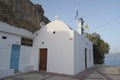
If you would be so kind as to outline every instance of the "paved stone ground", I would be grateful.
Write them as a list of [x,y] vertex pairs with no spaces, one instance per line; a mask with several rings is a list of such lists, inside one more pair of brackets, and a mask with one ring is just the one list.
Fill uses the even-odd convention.
[[0,80],[120,80],[120,67],[116,67],[104,66],[96,66],[92,68],[91,68],[80,73],[74,76],[68,75],[58,74],[52,73],[38,72],[32,72],[21,74],[17,74],[14,76],[8,77]]
[[84,79],[85,80],[120,80],[120,67],[115,67],[105,66],[101,66],[97,69],[91,74]]

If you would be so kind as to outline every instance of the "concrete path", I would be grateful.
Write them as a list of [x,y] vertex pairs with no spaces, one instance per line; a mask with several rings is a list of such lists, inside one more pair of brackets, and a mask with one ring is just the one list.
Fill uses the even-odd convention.
[[120,67],[116,67],[102,66],[96,66],[92,68],[82,72],[74,76],[59,74],[50,73],[38,72],[33,72],[22,74],[18,74],[14,76],[10,77],[8,77],[0,80],[120,80]]
[[120,80],[120,67],[113,67],[105,66],[101,66],[97,69],[93,72],[93,73],[88,76],[87,76],[85,80]]

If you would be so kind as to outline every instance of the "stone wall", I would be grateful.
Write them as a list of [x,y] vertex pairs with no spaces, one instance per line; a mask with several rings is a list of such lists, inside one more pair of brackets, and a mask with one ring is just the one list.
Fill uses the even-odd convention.
[[50,22],[48,18],[44,16],[44,11],[41,5],[37,4],[33,4],[30,0],[0,0],[0,21],[1,21],[5,22],[9,24],[17,27],[26,29],[32,32],[34,32],[39,29],[40,29],[40,25],[39,25],[41,21],[45,22],[47,24],[49,22]]

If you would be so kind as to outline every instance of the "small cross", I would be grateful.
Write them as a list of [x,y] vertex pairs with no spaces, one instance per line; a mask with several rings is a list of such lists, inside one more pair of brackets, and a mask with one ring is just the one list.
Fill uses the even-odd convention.
[[55,19],[56,20],[58,20],[58,16],[56,14]]

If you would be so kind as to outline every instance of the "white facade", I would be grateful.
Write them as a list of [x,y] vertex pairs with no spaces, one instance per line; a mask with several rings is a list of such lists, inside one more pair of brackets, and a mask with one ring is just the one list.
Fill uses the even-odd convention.
[[[33,38],[31,37],[33,37],[33,33],[30,32],[26,30],[17,28],[13,26],[11,26],[5,23],[1,22],[0,23],[0,78],[5,77],[3,76],[13,75],[14,73],[13,74],[14,70],[12,69],[10,69],[10,64],[11,54],[12,46],[13,44],[18,45],[20,45],[20,49],[19,64],[19,71],[24,72],[28,71],[29,70],[25,70],[26,66],[31,66],[32,62],[31,63],[32,48],[32,47],[25,46],[21,45],[21,37]],[[5,39],[1,38],[4,36],[7,38]]]
[[[34,35],[34,49],[33,48],[34,55],[32,59],[34,59],[33,64],[35,66],[34,69],[37,70],[39,69],[39,64],[40,57],[39,59],[40,52],[39,50],[43,48],[47,48],[48,49],[47,54],[48,52],[47,61],[47,72],[49,72],[60,73],[73,75],[78,73],[84,70],[85,70],[85,49],[87,49],[87,53],[86,51],[87,56],[87,60],[86,62],[87,68],[89,68],[93,66],[93,55],[92,44],[88,39],[81,35],[77,32],[69,28],[64,22],[57,20],[51,22],[44,27],[41,28],[41,30],[37,31]],[[36,57],[37,56],[39,57]]]
[[[22,72],[27,72],[32,70],[36,70],[39,71],[40,61],[40,49],[42,49],[46,48],[47,50],[47,67],[46,71],[49,72],[59,73],[64,74],[68,74],[73,75],[85,70],[85,68],[89,68],[93,66],[93,55],[92,44],[88,39],[81,35],[77,32],[69,28],[64,22],[57,20],[56,20],[49,23],[45,26],[43,27],[39,30],[34,33],[28,31],[24,29],[14,27],[2,22],[0,22],[0,73],[1,71],[8,72],[12,71],[12,74],[8,74],[13,76],[13,69],[10,69],[10,63],[12,46],[13,44],[20,45],[19,67],[19,71]],[[21,45],[21,39],[22,37],[30,39],[34,40],[33,41],[33,46],[27,46]],[[1,38],[4,36],[8,38],[5,39]],[[85,58],[85,51],[86,53],[86,61]],[[1,76],[1,72],[0,74]],[[86,66],[87,64],[87,67]]]
[[[75,75],[76,74],[86,69],[87,68],[89,68],[93,66],[93,47],[91,42],[85,37],[79,34],[77,33],[79,32],[74,31],[74,56],[75,54],[74,59],[74,64],[75,68],[74,66],[75,71]],[[86,51],[86,64],[85,63],[85,49]],[[85,68],[85,64],[86,66]]]
[[[39,56],[39,49],[42,48],[46,48],[48,49],[48,53],[47,68],[47,72],[63,73],[66,74],[74,74],[74,56],[73,58],[74,54],[73,55],[74,51],[74,45],[73,40],[70,40],[71,38],[73,39],[73,30],[70,30],[67,25],[60,21],[54,21],[48,24],[44,27],[41,28],[41,30],[37,31],[35,34],[36,37],[35,37],[33,45],[34,43],[34,51],[32,52],[36,52],[34,54],[34,58],[32,58],[36,61],[33,62],[35,66],[35,69],[38,70],[39,64],[38,66],[39,61],[39,57],[35,57],[38,56]],[[36,36],[36,34],[37,34],[39,35]],[[44,44],[41,43],[44,42]],[[54,33],[55,31],[55,35]]]

